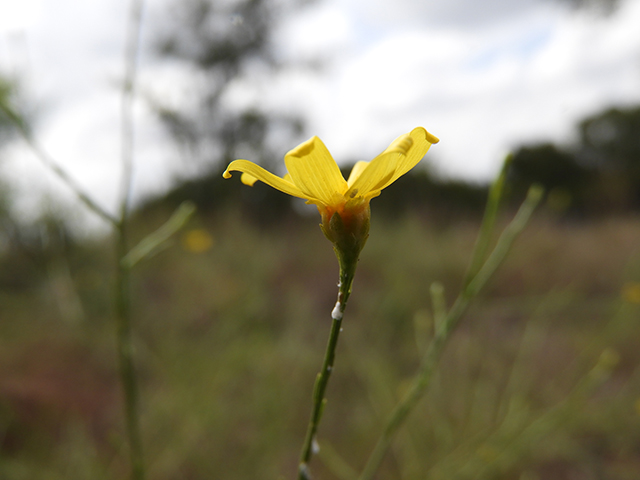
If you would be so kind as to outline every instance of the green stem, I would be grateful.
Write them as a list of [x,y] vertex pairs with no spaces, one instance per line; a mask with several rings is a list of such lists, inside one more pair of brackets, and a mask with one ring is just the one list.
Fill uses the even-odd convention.
[[131,0],[124,58],[124,76],[121,95],[121,145],[122,173],[120,199],[120,218],[125,219],[131,198],[131,193],[134,149],[134,125],[133,104],[134,100],[139,48],[142,22],[143,0]]
[[121,264],[120,259],[124,257],[128,250],[126,230],[123,222],[118,227],[116,247],[117,272],[115,298],[117,333],[117,345],[119,370],[123,393],[124,409],[126,430],[129,446],[129,452],[131,468],[130,479],[135,480],[143,480],[145,476],[139,420],[138,395],[139,390],[133,357],[134,353],[131,328],[132,319],[131,310],[130,270]]
[[480,269],[485,261],[490,244],[501,200],[503,195],[507,174],[513,160],[513,154],[508,154],[505,158],[498,176],[489,189],[489,193],[478,238],[475,245],[469,268],[465,276],[463,284],[465,289]]
[[125,56],[125,77],[122,91],[121,118],[123,174],[122,174],[120,211],[118,217],[111,214],[103,208],[86,193],[66,170],[59,165],[34,139],[22,118],[13,108],[0,99],[0,111],[6,114],[37,158],[69,187],[86,207],[114,227],[116,238],[116,282],[114,299],[117,328],[117,345],[120,376],[123,388],[126,429],[129,442],[132,480],[145,480],[138,412],[138,388],[133,359],[133,347],[131,333],[131,313],[130,268],[124,260],[128,252],[126,225],[130,200],[132,177],[133,143],[133,110],[134,84],[137,67],[137,57],[141,28],[142,8],[143,0],[131,0],[129,26]]
[[340,263],[340,278],[338,298],[332,314],[332,324],[328,342],[321,370],[317,375],[313,391],[313,407],[299,462],[298,475],[298,480],[310,480],[310,475],[308,465],[313,455],[317,449],[316,436],[318,428],[326,402],[325,393],[334,366],[335,354],[340,333],[343,315],[351,290],[357,261],[344,261],[336,249]]
[[[31,135],[29,131],[21,120],[16,116],[9,116],[14,123],[19,133],[36,158],[65,183],[82,203],[91,211],[97,215],[110,225],[115,226],[118,221],[115,217],[97,203],[93,198],[89,196],[67,171],[42,148]],[[0,110],[5,111],[1,104]]]
[[396,407],[392,413],[358,480],[371,480],[380,466],[393,437],[426,391],[448,339],[472,300],[486,283],[504,259],[515,239],[527,224],[542,196],[542,190],[537,187],[532,187],[525,201],[511,222],[500,237],[495,248],[484,264],[474,276],[460,294],[437,330],[423,357],[418,373],[413,382],[409,391]]
[[117,342],[120,373],[124,398],[124,410],[127,436],[129,445],[130,469],[130,480],[145,480],[145,474],[139,416],[139,390],[134,360],[134,352],[131,328],[132,319],[131,301],[130,269],[123,261],[129,252],[127,224],[131,194],[132,177],[134,129],[133,120],[133,106],[137,65],[137,59],[141,29],[143,0],[131,0],[129,20],[124,59],[124,80],[121,101],[121,133],[122,173],[119,220],[117,225],[116,258],[117,284],[116,289]]
[[118,220],[93,200],[65,169],[44,150],[33,137],[29,128],[23,118],[18,111],[9,104],[7,98],[0,98],[0,112],[4,113],[35,156],[44,166],[50,170],[67,185],[84,205],[90,210],[96,214],[109,224],[113,226],[117,226]]
[[137,265],[142,260],[148,259],[167,246],[171,237],[179,231],[188,221],[192,217],[196,210],[196,205],[189,201],[184,201],[173,214],[168,221],[155,231],[148,235],[127,253],[121,260],[121,264],[126,268],[130,269]]

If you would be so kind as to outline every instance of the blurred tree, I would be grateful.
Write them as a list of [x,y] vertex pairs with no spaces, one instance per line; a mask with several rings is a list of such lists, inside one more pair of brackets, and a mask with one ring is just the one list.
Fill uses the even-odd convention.
[[622,170],[635,175],[640,175],[640,107],[625,109],[612,108],[582,120],[578,125],[583,160],[601,168]]
[[156,41],[157,52],[164,58],[179,62],[189,72],[188,101],[180,105],[156,104],[156,109],[173,137],[186,149],[190,156],[219,170],[229,161],[239,157],[250,158],[263,164],[270,163],[281,157],[282,145],[289,145],[300,138],[303,126],[301,118],[291,115],[268,111],[256,101],[245,101],[251,92],[234,105],[228,95],[232,87],[251,89],[258,84],[262,88],[269,77],[283,67],[273,54],[272,39],[276,23],[284,12],[302,5],[304,0],[292,0],[284,3],[265,0],[231,0],[223,2],[208,0],[178,0],[173,4],[170,24]]
[[609,14],[616,10],[620,3],[620,0],[560,0],[561,2],[566,3],[573,7],[577,9],[587,9],[605,14]]
[[183,201],[188,200],[194,202],[198,207],[198,214],[209,214],[230,209],[241,212],[244,219],[248,219],[255,224],[263,226],[275,225],[291,216],[291,198],[272,188],[258,181],[252,188],[239,186],[238,183],[223,179],[220,171],[217,169],[211,172],[192,179],[184,179],[162,196],[158,198],[151,198],[139,206],[134,214],[134,218],[154,217],[154,212],[160,211],[165,217],[168,212],[174,211]]
[[601,193],[614,208],[640,208],[640,107],[624,109],[612,108],[584,119],[578,126],[580,143],[578,147],[580,161],[597,169],[601,177]]
[[640,106],[626,109],[611,108],[583,119],[578,125],[578,142],[567,151],[550,143],[523,147],[515,152],[509,183],[513,199],[519,202],[530,183],[540,183],[549,191],[548,205],[558,210],[578,211],[593,214],[604,214],[640,209]]
[[10,117],[13,113],[9,106],[12,99],[15,95],[17,88],[17,84],[0,75],[0,149],[15,135],[14,121]]
[[[429,216],[430,220],[442,224],[454,222],[465,216],[480,218],[484,210],[488,192],[488,185],[469,183],[459,180],[445,179],[435,176],[424,166],[411,171],[400,180],[387,188],[384,195],[374,199],[376,215],[384,216],[389,220],[399,220],[406,212],[417,213]],[[350,172],[350,168],[343,171],[346,176]]]
[[508,175],[508,184],[511,198],[519,204],[525,196],[530,184],[537,183],[543,185],[548,193],[548,206],[557,211],[563,212],[569,210],[573,212],[582,211],[587,207],[590,190],[594,181],[594,171],[588,167],[580,164],[574,154],[563,150],[552,144],[548,143],[539,145],[521,147],[514,154],[513,162]]
[[[32,249],[30,241],[25,236],[26,229],[18,224],[11,214],[11,191],[10,186],[4,179],[0,177],[0,289],[19,287],[23,287],[36,278],[34,264],[31,260],[30,254],[41,249]],[[17,83],[0,75],[0,163],[3,159],[4,149],[17,134],[15,126],[15,114],[10,106],[14,102],[17,91]]]
[[[0,154],[4,147],[16,133],[12,120],[9,116],[11,112],[8,108],[10,98],[13,96],[15,89],[15,84],[0,75]],[[10,198],[8,185],[0,178],[0,257],[2,254],[3,246],[6,245],[8,232],[11,229],[8,223],[10,219],[9,208],[9,202]]]

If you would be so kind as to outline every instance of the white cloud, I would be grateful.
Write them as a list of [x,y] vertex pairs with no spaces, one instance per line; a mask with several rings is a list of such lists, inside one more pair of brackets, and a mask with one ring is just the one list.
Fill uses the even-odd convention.
[[355,19],[358,31],[370,39],[377,38],[402,30],[441,28],[448,29],[464,30],[468,32],[494,28],[498,25],[503,25],[539,9],[544,2],[539,0],[486,0],[482,1],[462,0],[443,1],[439,0],[347,0],[342,3]]
[[[288,59],[311,59],[318,56],[328,61],[326,69],[317,73],[300,70],[277,76],[273,83],[255,82],[240,84],[229,100],[237,103],[258,98],[264,106],[292,112],[301,111],[309,117],[309,134],[320,135],[338,160],[370,159],[398,135],[422,124],[443,140],[429,152],[428,159],[448,174],[486,180],[494,174],[505,151],[523,142],[542,140],[567,141],[577,119],[612,103],[628,104],[640,101],[640,2],[628,0],[609,19],[571,13],[554,3],[541,0],[440,1],[426,0],[320,0],[284,23],[276,38],[279,54]],[[60,0],[42,3],[41,15],[26,30],[32,89],[49,107],[39,132],[46,147],[105,205],[114,206],[119,174],[119,102],[116,84],[122,73],[122,49],[128,1],[103,0],[84,2]],[[146,192],[164,187],[180,165],[147,110],[138,109],[137,192]],[[174,70],[174,65],[158,64],[143,55],[140,82],[143,88],[170,102],[187,102],[193,72]],[[44,183],[33,179],[41,169],[31,157],[12,151],[14,172],[19,172],[24,191],[40,190]],[[147,20],[152,22],[162,4],[147,5]],[[29,165],[30,178],[24,175],[24,165]]]
[[275,42],[282,54],[289,60],[307,60],[320,58],[324,59],[329,55],[333,56],[339,55],[342,48],[352,40],[352,29],[345,11],[333,2],[325,1],[323,2],[313,3],[291,18],[287,19],[276,33]]
[[41,14],[41,6],[39,0],[23,0],[18,2],[13,0],[0,0],[0,32],[13,32],[20,31],[38,21]]
[[[604,19],[580,14],[575,15],[549,4],[524,2],[521,12],[511,9],[503,15],[493,14],[491,28],[467,29],[463,17],[457,26],[445,22],[444,27],[427,26],[405,32],[388,27],[388,33],[358,52],[327,74],[338,77],[327,83],[322,108],[316,111],[312,125],[321,132],[330,148],[341,158],[367,158],[376,153],[396,135],[420,123],[441,137],[442,141],[428,156],[439,162],[440,169],[450,174],[467,178],[489,179],[498,167],[504,152],[522,142],[543,140],[566,141],[577,119],[612,102],[632,103],[640,99],[638,60],[640,56],[640,34],[631,18],[640,21],[637,3],[627,2],[613,17]],[[478,12],[479,4],[468,1],[469,10]],[[492,2],[490,6],[498,8],[501,2]]]

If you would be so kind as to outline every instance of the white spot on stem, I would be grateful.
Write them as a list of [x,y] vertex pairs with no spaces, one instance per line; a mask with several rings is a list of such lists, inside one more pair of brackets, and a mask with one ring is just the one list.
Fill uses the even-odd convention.
[[342,320],[343,317],[342,306],[340,302],[341,301],[337,301],[331,315],[334,320],[338,321]]

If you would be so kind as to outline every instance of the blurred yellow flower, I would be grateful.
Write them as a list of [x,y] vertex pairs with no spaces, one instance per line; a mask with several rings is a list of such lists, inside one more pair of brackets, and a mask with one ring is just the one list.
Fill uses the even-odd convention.
[[379,195],[381,191],[410,170],[419,162],[433,144],[438,143],[438,139],[423,128],[419,127],[399,137],[385,150],[370,162],[361,161],[355,164],[348,179],[344,179],[338,166],[321,140],[315,136],[288,152],[284,160],[288,172],[282,179],[248,160],[236,160],[231,162],[223,174],[224,178],[230,178],[232,170],[243,172],[241,179],[246,185],[252,185],[257,181],[261,181],[287,194],[304,199],[317,206],[323,218],[323,223],[328,222],[334,213],[338,212],[344,222],[348,222],[348,218],[351,214],[360,212],[368,208],[370,199]]
[[605,348],[602,352],[599,358],[597,365],[598,366],[605,369],[610,370],[614,369],[620,362],[620,354],[615,350],[611,348]]
[[623,286],[622,293],[622,298],[629,303],[640,304],[640,282],[628,282]]
[[486,444],[481,444],[478,448],[476,452],[477,456],[482,460],[488,464],[494,463],[499,456],[500,451],[494,447]]
[[214,243],[213,237],[205,229],[191,229],[182,236],[182,244],[184,249],[193,253],[203,253],[211,249]]

